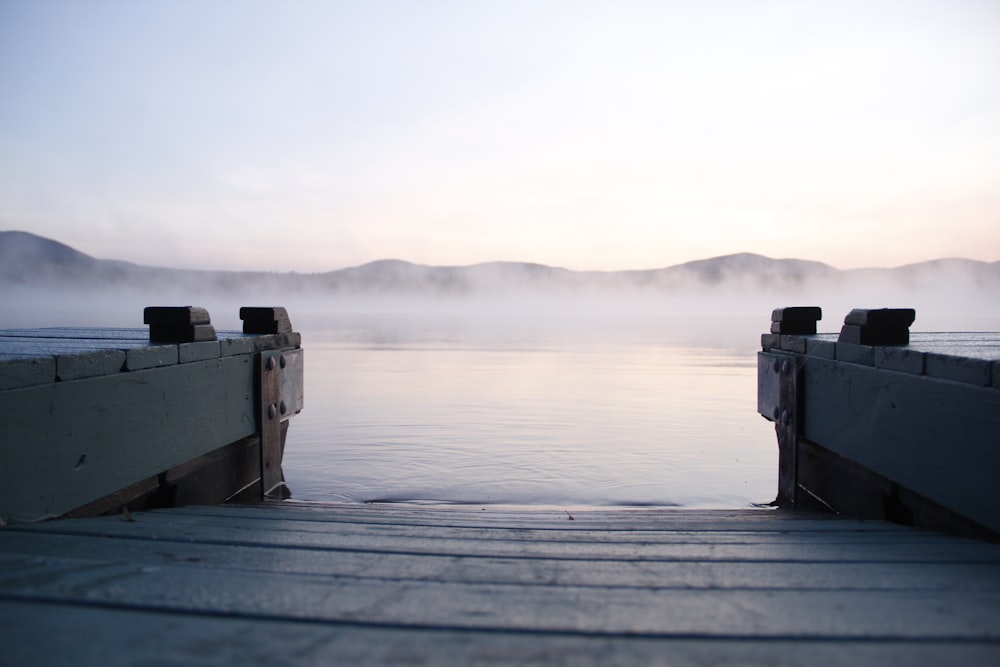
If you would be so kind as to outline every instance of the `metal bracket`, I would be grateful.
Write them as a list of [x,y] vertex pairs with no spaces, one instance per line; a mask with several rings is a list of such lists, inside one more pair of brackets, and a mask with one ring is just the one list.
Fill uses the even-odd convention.
[[286,420],[303,409],[303,380],[304,354],[302,349],[281,350],[279,358],[280,380],[280,388],[279,411],[282,421]]
[[288,498],[290,494],[285,483],[281,465],[288,424],[284,422],[303,408],[303,351],[299,349],[265,350],[260,353],[258,374],[259,384],[260,498]]
[[259,398],[260,477],[261,485],[260,490],[262,498],[267,497],[283,484],[281,465],[282,456],[281,439],[281,416],[279,412],[281,400],[280,365],[281,352],[277,351],[265,351],[260,353],[259,362],[260,392]]
[[802,359],[798,355],[767,352],[758,352],[758,412],[768,420],[774,422],[779,448],[779,469],[778,492],[775,504],[796,506],[798,499],[798,442],[800,407],[798,381],[802,366]]

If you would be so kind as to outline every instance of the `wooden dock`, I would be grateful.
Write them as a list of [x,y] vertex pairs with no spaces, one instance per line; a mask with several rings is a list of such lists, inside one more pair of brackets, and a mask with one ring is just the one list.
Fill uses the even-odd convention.
[[281,459],[289,419],[302,409],[303,350],[283,308],[242,308],[243,331],[216,332],[206,310],[194,307],[146,308],[147,328],[65,328],[0,330],[0,495],[0,523],[35,521],[69,514],[86,515],[148,507],[219,502],[241,496],[258,498],[282,490]]
[[773,311],[772,333],[764,334],[758,360],[758,412],[776,423],[779,448],[779,502],[794,506],[810,506],[858,517],[883,519],[994,539],[1000,538],[1000,492],[996,483],[1000,464],[1000,333],[908,333],[916,313],[907,309],[855,310],[848,314],[840,334],[816,334],[816,321],[821,317],[820,308],[792,308]]
[[283,308],[245,308],[250,330],[216,333],[201,308],[147,311],[148,330],[12,330],[0,334],[0,664],[5,665],[464,665],[850,665],[1000,665],[1000,543],[898,525],[906,522],[995,539],[1000,522],[996,484],[1000,403],[1000,336],[912,337],[899,324],[907,313],[851,313],[840,337],[814,333],[820,309],[780,309],[760,352],[758,410],[775,423],[780,454],[780,508],[735,510],[522,508],[376,504],[313,504],[265,499],[279,484],[286,419],[302,408],[302,353]]
[[134,513],[130,522],[113,515],[0,528],[0,633],[4,664],[35,665],[233,664],[304,665],[522,664],[623,665],[785,664],[848,665],[1000,665],[1000,545],[896,526],[785,510],[702,511],[667,509],[565,511],[387,505],[319,505],[273,502],[258,506],[188,507]]

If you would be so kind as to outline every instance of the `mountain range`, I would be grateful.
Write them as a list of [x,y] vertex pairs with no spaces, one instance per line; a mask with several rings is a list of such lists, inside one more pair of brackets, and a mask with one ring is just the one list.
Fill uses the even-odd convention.
[[688,262],[659,269],[618,271],[578,271],[532,263],[494,262],[463,266],[428,266],[391,258],[322,273],[266,272],[173,269],[95,258],[60,242],[21,231],[0,231],[0,284],[52,288],[94,288],[125,285],[140,289],[168,286],[239,294],[260,285],[293,293],[320,292],[334,294],[420,294],[460,296],[493,293],[554,292],[561,293],[582,291],[667,293],[782,289],[861,283],[875,279],[913,286],[929,286],[959,275],[970,285],[1000,294],[1000,262],[986,262],[964,259],[941,259],[898,267],[842,270],[819,262],[796,259],[775,259],[755,254],[741,253]]

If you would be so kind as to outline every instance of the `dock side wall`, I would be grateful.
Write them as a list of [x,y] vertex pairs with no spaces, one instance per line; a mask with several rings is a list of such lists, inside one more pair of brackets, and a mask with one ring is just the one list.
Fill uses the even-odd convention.
[[800,380],[801,395],[800,436],[988,528],[1000,533],[1000,506],[997,502],[997,472],[1000,468],[1000,392],[994,388],[805,355]]
[[0,518],[14,522],[33,521],[58,516],[100,497],[255,433],[254,355],[244,354],[151,369],[0,391],[0,489]]

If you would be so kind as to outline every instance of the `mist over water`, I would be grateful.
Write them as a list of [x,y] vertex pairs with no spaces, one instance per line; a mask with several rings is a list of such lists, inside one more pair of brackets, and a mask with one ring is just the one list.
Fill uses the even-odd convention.
[[[343,328],[346,322],[384,319],[405,336],[419,336],[421,332],[450,330],[454,336],[500,338],[543,332],[552,336],[584,337],[653,335],[702,336],[730,339],[759,334],[768,328],[771,309],[793,305],[822,306],[821,331],[836,332],[851,308],[910,307],[918,311],[913,331],[1000,331],[1000,269],[990,264],[988,273],[945,263],[938,267],[922,265],[920,271],[888,270],[855,271],[823,280],[812,278],[793,281],[725,276],[715,285],[696,281],[674,283],[669,289],[628,286],[593,288],[513,285],[500,280],[476,284],[476,290],[444,294],[426,290],[331,290],[256,273],[239,282],[230,277],[223,288],[211,281],[163,281],[153,285],[134,285],[126,280],[114,286],[65,283],[60,285],[6,284],[0,294],[0,327],[77,326],[141,327],[143,307],[154,305],[198,305],[208,309],[218,330],[240,330],[239,307],[247,305],[281,305],[287,308],[297,330],[308,334]],[[726,319],[730,326],[719,326],[719,319]]]
[[304,500],[435,502],[561,506],[672,505],[687,507],[741,507],[774,499],[778,451],[772,425],[756,414],[756,352],[774,307],[819,304],[825,313],[819,330],[834,333],[853,307],[916,307],[915,331],[1000,331],[1000,305],[990,289],[968,275],[935,281],[870,280],[823,289],[730,284],[675,293],[501,290],[479,295],[436,296],[384,293],[330,295],[310,290],[290,291],[259,283],[234,291],[193,290],[188,287],[41,290],[24,286],[4,291],[1,327],[88,326],[142,327],[142,309],[149,305],[197,305],[207,307],[218,330],[240,330],[240,305],[285,305],[306,349],[305,410],[291,421],[284,468],[295,497]]

